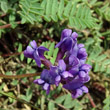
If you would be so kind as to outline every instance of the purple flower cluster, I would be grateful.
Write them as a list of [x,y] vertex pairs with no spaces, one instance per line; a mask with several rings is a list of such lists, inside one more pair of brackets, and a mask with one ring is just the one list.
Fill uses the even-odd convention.
[[77,41],[78,34],[75,32],[73,32],[73,34],[71,29],[64,29],[62,32],[60,42],[55,46],[59,48],[59,49],[56,60],[57,65],[52,65],[50,61],[47,60],[44,56],[44,52],[49,50],[43,46],[37,47],[37,45],[35,41],[30,42],[31,46],[27,46],[27,48],[24,52],[24,55],[27,57],[34,59],[39,67],[41,66],[41,62],[42,63],[46,66],[49,67],[49,70],[45,69],[43,71],[41,74],[40,79],[38,79],[34,80],[34,83],[41,85],[46,92],[48,94],[50,90],[50,86],[54,84],[57,86],[61,83],[63,84],[63,88],[69,90],[72,95],[73,98],[76,98],[80,96],[84,93],[86,93],[88,92],[88,88],[83,85],[90,80],[89,74],[88,74],[91,68],[91,66],[87,64],[85,64],[87,56],[86,49],[85,49],[83,44],[78,44]]

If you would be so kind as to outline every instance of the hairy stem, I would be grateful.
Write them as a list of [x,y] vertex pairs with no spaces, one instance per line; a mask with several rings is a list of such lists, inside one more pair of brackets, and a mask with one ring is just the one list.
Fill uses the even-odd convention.
[[96,108],[96,106],[90,94],[88,92],[87,95],[93,108]]

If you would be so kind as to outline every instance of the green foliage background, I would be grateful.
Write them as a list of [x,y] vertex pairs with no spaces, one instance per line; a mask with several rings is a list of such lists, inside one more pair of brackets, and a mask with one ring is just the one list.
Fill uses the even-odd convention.
[[[60,40],[61,31],[65,28],[69,28],[77,32],[79,36],[77,41],[80,43],[84,43],[88,54],[87,63],[93,67],[91,73],[90,71],[91,81],[87,85],[90,90],[91,97],[92,97],[96,105],[95,109],[91,106],[90,100],[88,99],[87,95],[83,95],[83,96],[77,99],[73,100],[67,90],[62,89],[62,84],[57,88],[53,87],[55,90],[51,92],[47,97],[45,93],[39,86],[33,84],[32,81],[40,76],[32,78],[12,79],[12,80],[0,78],[0,110],[16,110],[14,109],[22,110],[26,109],[27,110],[35,109],[42,110],[92,110],[109,110],[110,108],[110,101],[109,103],[110,97],[110,1],[108,0],[0,0],[0,74],[13,75],[17,75],[30,73],[34,73],[41,72],[44,67],[43,64],[41,69],[37,68],[35,61],[28,58],[24,58],[22,51],[24,50],[31,40],[35,39],[37,41],[38,45],[42,45],[50,49],[50,51],[45,53],[45,55],[54,65],[58,49],[54,49],[55,44]],[[98,86],[93,86],[96,82]],[[97,95],[101,93],[103,95]]]

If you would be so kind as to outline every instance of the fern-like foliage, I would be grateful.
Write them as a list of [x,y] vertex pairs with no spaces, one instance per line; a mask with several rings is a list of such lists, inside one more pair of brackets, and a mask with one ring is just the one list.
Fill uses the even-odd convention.
[[22,11],[17,12],[21,15],[22,19],[22,23],[29,22],[32,24],[34,24],[34,22],[39,22],[40,21],[40,17],[38,16],[41,16],[42,13],[41,12],[42,9],[39,2],[37,1],[39,0],[20,0],[20,1],[19,5]]
[[90,51],[90,52],[88,56],[87,63],[91,65],[93,67],[93,71],[96,72],[102,73],[107,76],[110,76],[110,58],[108,53],[104,53],[102,48],[98,46],[94,46]]
[[71,0],[66,2],[63,0],[40,0],[42,1],[36,0],[20,0],[19,4],[20,4],[21,11],[19,11],[20,16],[21,14],[22,19],[22,23],[29,22],[33,24],[35,23],[33,22],[41,22],[43,19],[48,22],[54,21],[53,22],[63,21],[66,21],[70,27],[74,27],[78,29],[93,28],[97,25],[97,19],[93,17],[92,16],[91,9],[83,3],[78,3],[74,1]]
[[110,13],[109,15],[110,11],[110,7],[109,9],[110,3],[105,3],[107,4],[103,4],[101,8],[97,8],[95,9],[97,13],[98,14],[103,18],[108,21],[110,22]]
[[104,102],[103,100],[104,105],[103,110],[110,110],[110,96],[106,97],[108,98],[105,98]]

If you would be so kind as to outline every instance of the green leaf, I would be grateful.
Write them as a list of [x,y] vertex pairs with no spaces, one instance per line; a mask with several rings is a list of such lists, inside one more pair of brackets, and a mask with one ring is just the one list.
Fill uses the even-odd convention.
[[4,13],[7,13],[8,9],[8,5],[7,1],[1,1],[1,8]]
[[52,56],[53,54],[54,49],[55,45],[55,42],[51,43],[51,44],[49,48],[48,56]]
[[51,15],[52,13],[51,19],[52,17],[53,21],[57,22],[58,19],[56,14],[58,7],[58,1],[57,0],[53,0],[52,6],[52,10]]
[[19,81],[18,80],[14,80],[10,83],[14,86],[18,85]]
[[46,15],[49,16],[50,16],[52,8],[52,1],[54,0],[47,0],[46,11]]
[[41,110],[45,110],[44,109],[45,97],[43,96],[41,96]]
[[54,103],[50,101],[48,104],[48,110],[54,110],[55,106],[55,104]]
[[22,45],[23,44],[19,43],[18,48],[18,52],[22,52]]
[[73,16],[75,13],[77,8],[76,7],[77,3],[74,3],[70,12],[70,16]]
[[23,61],[24,60],[24,56],[23,52],[20,56],[20,60]]
[[32,89],[33,88],[29,87],[26,92],[26,97],[28,101],[30,101],[32,97]]
[[69,93],[68,96],[67,94],[64,102],[64,106],[67,108],[71,108],[75,105],[73,105],[73,101],[71,95]]
[[72,6],[72,1],[69,1],[64,10],[64,16],[69,16],[70,11]]
[[27,62],[28,64],[33,60],[31,58],[27,58]]
[[58,16],[61,21],[63,19],[62,16],[64,8],[64,0],[61,0],[59,4],[58,12]]
[[55,101],[56,103],[60,104],[65,100],[66,96],[67,95],[61,95],[63,96],[59,96]]

